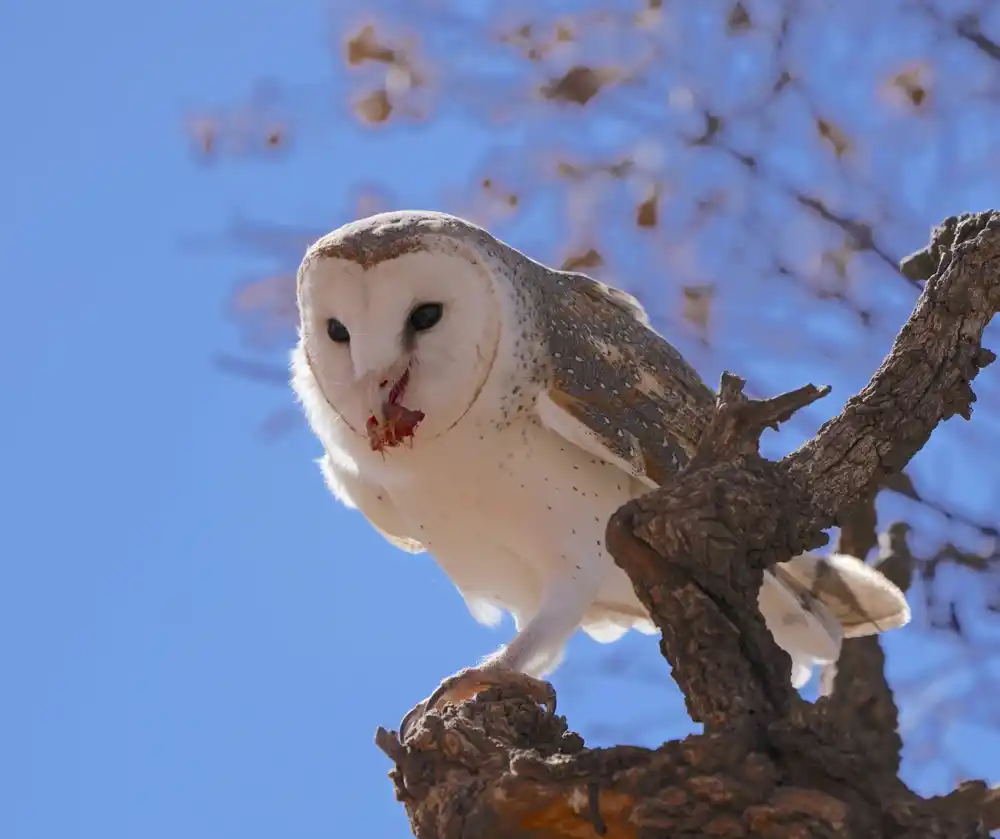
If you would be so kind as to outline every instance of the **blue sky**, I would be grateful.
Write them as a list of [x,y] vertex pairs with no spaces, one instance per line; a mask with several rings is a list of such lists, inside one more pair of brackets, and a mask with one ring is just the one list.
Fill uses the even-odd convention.
[[[131,4],[110,0],[85,4],[1,1],[0,82],[8,127],[0,137],[0,176],[6,199],[0,230],[0,379],[4,389],[0,614],[0,658],[6,676],[0,698],[0,835],[14,839],[195,839],[409,835],[401,808],[392,800],[387,760],[372,744],[376,725],[391,726],[443,677],[496,647],[511,631],[480,628],[429,558],[403,555],[327,495],[314,462],[319,447],[301,427],[267,445],[258,436],[261,420],[290,403],[290,394],[219,373],[211,358],[235,345],[225,308],[234,282],[261,270],[258,255],[184,244],[225,229],[236,216],[329,228],[345,220],[346,197],[358,177],[388,181],[413,206],[432,204],[440,172],[473,169],[486,135],[451,118],[419,131],[373,138],[329,120],[279,165],[244,159],[205,168],[192,157],[181,127],[190,110],[240,100],[254,79],[272,77],[312,90],[331,74],[329,8],[321,2]],[[623,709],[635,740],[651,745],[690,729],[652,639],[630,637],[610,650],[577,638],[555,682],[572,725],[597,744],[622,736],[607,722],[607,708]],[[951,651],[907,630],[888,639],[894,674],[906,675],[907,662]],[[972,770],[996,774],[985,734],[957,731]],[[403,165],[401,150],[422,165]]]

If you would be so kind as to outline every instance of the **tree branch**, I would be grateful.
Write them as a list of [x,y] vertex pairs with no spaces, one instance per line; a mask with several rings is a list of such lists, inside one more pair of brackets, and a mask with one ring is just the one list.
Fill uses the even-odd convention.
[[[628,503],[612,517],[607,530],[607,547],[633,582],[637,594],[662,631],[661,651],[673,667],[673,675],[685,696],[690,715],[711,731],[731,727],[736,717],[761,723],[787,715],[795,692],[789,682],[790,660],[773,641],[756,604],[765,566],[789,559],[826,539],[818,528],[796,533],[803,500],[800,488],[782,474],[779,465],[761,459],[756,451],[763,429],[829,391],[811,386],[773,400],[748,400],[742,393],[743,381],[726,373],[723,378],[714,418],[708,425],[691,464],[670,485]],[[735,654],[724,656],[704,653],[725,646]],[[754,511],[753,525],[745,526],[748,509]]]
[[[852,732],[855,737],[867,741],[867,745],[858,745],[866,750],[873,762],[878,762],[884,770],[894,775],[899,771],[902,741],[898,734],[898,710],[884,672],[885,658],[878,636],[846,639],[838,661],[824,666],[820,676],[820,696],[825,698],[825,705],[821,706],[828,719]],[[852,506],[842,520],[840,534],[836,550],[863,559],[875,544],[881,543],[881,551],[875,565],[904,592],[908,591],[912,574],[903,572],[903,562],[907,571],[911,571],[913,559],[906,543],[906,531],[900,529],[899,523],[892,523],[880,541],[876,531],[875,493]]]
[[969,420],[975,396],[969,384],[997,356],[980,345],[982,333],[1000,305],[1000,216],[991,212],[961,217],[956,226],[941,225],[952,244],[946,251],[936,239],[930,249],[940,255],[936,272],[927,282],[914,311],[896,338],[889,355],[864,390],[849,400],[840,415],[824,425],[813,439],[783,461],[802,485],[811,487],[812,499],[824,528],[836,522],[836,514],[844,505],[870,489],[884,475],[900,471],[926,442],[937,424],[957,414]]
[[979,346],[984,327],[1000,307],[1000,214],[984,213],[944,225],[952,239],[932,243],[936,269],[890,353],[867,387],[808,443],[776,464],[758,456],[759,433],[825,393],[810,387],[770,400],[746,400],[737,377],[724,376],[716,409],[694,459],[671,484],[623,506],[608,523],[607,545],[662,632],[661,646],[694,719],[704,722],[706,732],[651,750],[623,746],[590,750],[564,724],[522,696],[486,691],[474,700],[428,713],[406,742],[380,728],[376,741],[396,765],[391,775],[418,838],[435,837],[766,837],[986,837],[980,816],[992,812],[993,796],[984,786],[966,785],[948,797],[923,801],[897,778],[899,754],[895,705],[882,673],[882,650],[873,639],[847,642],[831,696],[809,706],[789,686],[789,661],[768,633],[756,603],[764,568],[826,543],[825,530],[871,497],[881,477],[905,466],[941,421],[957,413],[967,417],[974,398],[969,383],[995,356]]

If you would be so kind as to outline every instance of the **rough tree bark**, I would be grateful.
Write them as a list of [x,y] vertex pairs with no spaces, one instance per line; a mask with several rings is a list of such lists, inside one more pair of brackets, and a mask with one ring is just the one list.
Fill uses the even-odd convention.
[[[390,776],[419,839],[514,837],[797,837],[983,837],[1000,824],[996,792],[975,781],[946,796],[923,800],[899,780],[900,750],[896,706],[883,674],[883,653],[876,637],[847,641],[839,665],[824,675],[829,695],[810,705],[789,684],[790,661],[768,633],[755,601],[765,567],[826,544],[825,528],[844,523],[843,546],[864,556],[874,544],[873,496],[882,477],[904,468],[942,419],[971,413],[973,377],[996,357],[980,345],[983,329],[1000,307],[1000,213],[988,212],[950,220],[937,229],[926,254],[925,287],[908,321],[872,381],[806,444],[776,463],[758,456],[759,435],[827,391],[809,386],[770,400],[748,400],[741,379],[724,374],[715,412],[691,464],[669,485],[623,506],[608,523],[607,544],[662,632],[661,651],[703,732],[653,749],[625,746],[589,750],[561,716],[550,715],[525,697],[493,691],[427,715],[406,742],[380,728],[375,741],[396,764]],[[898,533],[884,556],[888,573],[906,545]]]

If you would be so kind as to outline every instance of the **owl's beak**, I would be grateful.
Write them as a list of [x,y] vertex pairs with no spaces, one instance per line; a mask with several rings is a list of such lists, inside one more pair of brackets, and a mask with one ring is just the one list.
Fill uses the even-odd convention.
[[378,390],[382,398],[377,401],[377,406],[366,422],[366,431],[372,451],[384,452],[386,448],[398,446],[402,441],[412,438],[417,427],[425,416],[422,411],[410,409],[401,403],[410,379],[410,369],[408,365],[396,380],[382,379],[378,381]]
[[372,415],[380,422],[387,420],[387,406],[400,404],[410,379],[410,368],[408,364],[401,373],[387,374],[379,376],[373,376],[372,382],[375,387],[371,400]]

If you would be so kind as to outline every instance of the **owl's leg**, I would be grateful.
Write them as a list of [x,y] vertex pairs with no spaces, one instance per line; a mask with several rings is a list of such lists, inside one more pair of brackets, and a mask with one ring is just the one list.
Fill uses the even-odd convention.
[[427,711],[446,702],[456,703],[472,698],[478,693],[491,687],[512,688],[545,705],[549,713],[554,713],[556,702],[553,687],[539,677],[553,670],[561,660],[563,649],[597,595],[605,575],[600,566],[591,569],[574,567],[572,573],[559,574],[547,587],[538,611],[521,629],[510,643],[474,667],[465,669],[445,679],[431,695],[407,714],[401,725],[401,736],[405,739],[409,727]]

